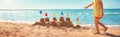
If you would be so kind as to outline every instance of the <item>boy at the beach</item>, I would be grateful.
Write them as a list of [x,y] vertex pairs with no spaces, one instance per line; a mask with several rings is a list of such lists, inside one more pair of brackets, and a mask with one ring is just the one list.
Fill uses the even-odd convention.
[[94,17],[95,27],[97,32],[94,34],[99,34],[100,33],[99,30],[99,26],[98,25],[102,26],[104,28],[104,32],[107,31],[107,27],[103,24],[100,22],[99,22],[102,17],[104,16],[103,7],[102,0],[94,0],[94,2],[93,2],[84,8],[86,9],[91,6],[93,5],[94,7],[93,11]]

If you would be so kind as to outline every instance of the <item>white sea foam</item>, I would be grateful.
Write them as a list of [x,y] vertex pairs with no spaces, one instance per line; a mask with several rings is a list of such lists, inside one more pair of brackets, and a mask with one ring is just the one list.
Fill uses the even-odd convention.
[[84,13],[79,13],[77,14],[82,15]]
[[33,22],[27,21],[16,21],[4,20],[0,20],[0,21],[4,22],[8,22],[17,23],[23,23],[30,24],[34,24],[34,20]]
[[[120,28],[120,25],[116,25],[118,24],[114,25],[104,25],[110,28]],[[81,26],[85,26],[94,27],[94,24],[81,24]]]
[[112,13],[103,13],[106,14],[120,14],[120,12],[114,12]]
[[[106,14],[120,14],[120,12],[114,12],[112,13],[103,13]],[[77,13],[78,15],[82,15],[84,13],[79,12],[81,13]],[[84,14],[89,15],[91,13],[86,13]]]

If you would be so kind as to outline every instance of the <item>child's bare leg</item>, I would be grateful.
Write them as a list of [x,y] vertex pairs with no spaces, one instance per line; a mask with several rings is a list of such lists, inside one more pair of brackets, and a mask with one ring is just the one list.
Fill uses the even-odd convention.
[[99,34],[100,33],[99,30],[98,22],[98,18],[96,16],[95,18],[95,27],[97,32],[94,34]]
[[103,24],[99,22],[100,23],[98,24],[104,28],[104,32],[106,32],[107,31],[107,27]]
[[102,17],[99,17],[98,19],[98,24],[104,28],[104,32],[107,31],[107,27],[103,24],[100,22],[99,21]]
[[104,32],[106,32],[108,28],[103,24],[100,22],[97,23],[104,28]]

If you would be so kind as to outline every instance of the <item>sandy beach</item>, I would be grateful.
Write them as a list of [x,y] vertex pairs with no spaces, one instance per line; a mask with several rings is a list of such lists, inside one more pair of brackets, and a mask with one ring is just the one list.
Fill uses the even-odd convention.
[[95,31],[94,27],[83,27],[78,29],[68,28],[58,28],[50,26],[51,27],[39,26],[31,26],[32,24],[23,23],[19,23],[5,22],[0,21],[0,37],[120,37],[120,28],[109,28],[108,31],[104,32],[102,31],[104,30],[100,29],[101,30],[101,34],[93,34]]

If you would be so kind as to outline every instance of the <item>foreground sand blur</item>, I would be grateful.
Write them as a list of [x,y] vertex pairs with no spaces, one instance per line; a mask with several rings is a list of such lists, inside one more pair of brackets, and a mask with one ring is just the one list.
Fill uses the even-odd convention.
[[50,26],[52,27],[38,26],[31,26],[32,24],[18,23],[4,22],[0,22],[0,37],[120,37],[120,28],[109,28],[107,32],[105,34],[102,30],[101,28],[101,34],[93,34],[95,31],[93,27],[83,27],[78,29],[68,28],[58,28],[54,27]]

